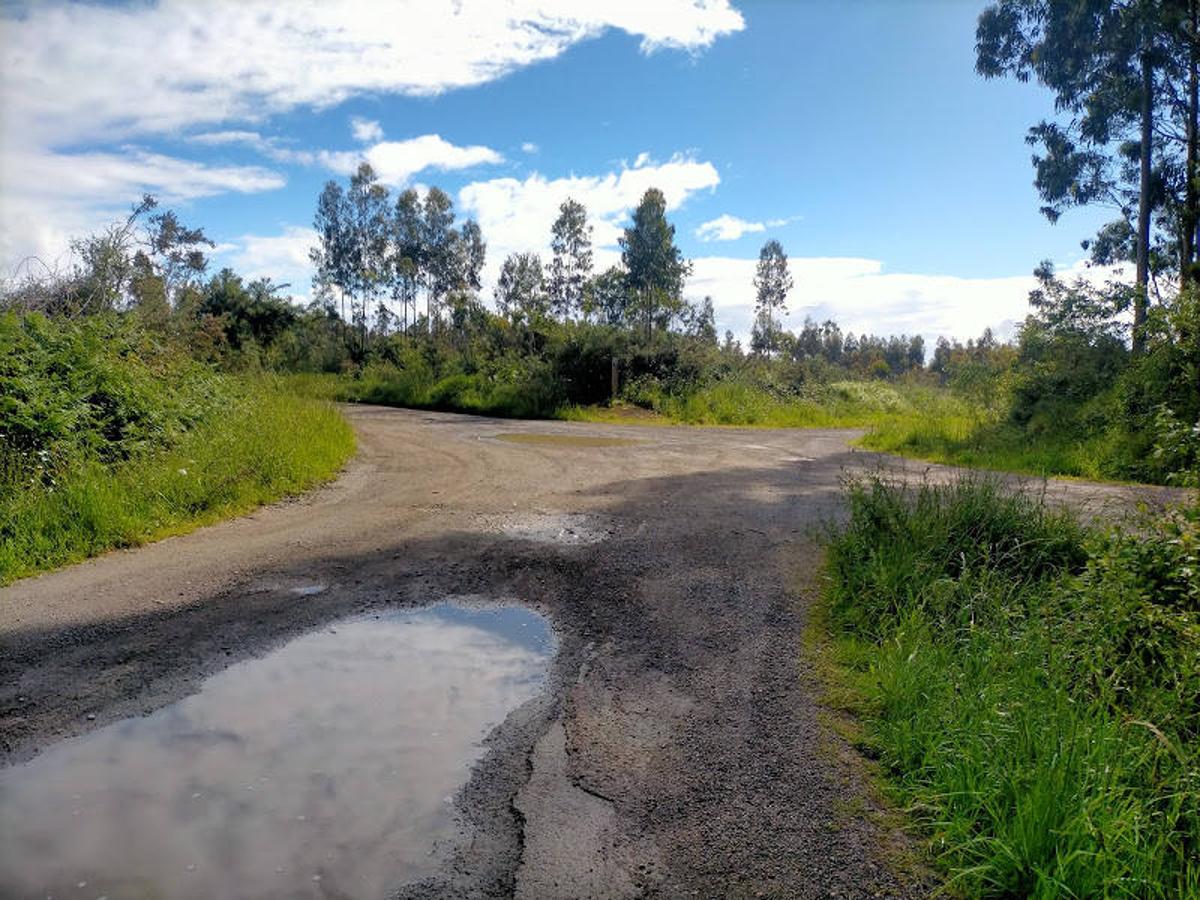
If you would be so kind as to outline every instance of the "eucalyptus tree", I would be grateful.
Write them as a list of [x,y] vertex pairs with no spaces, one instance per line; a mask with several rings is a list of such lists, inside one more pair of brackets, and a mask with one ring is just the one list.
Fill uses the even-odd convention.
[[696,338],[703,343],[716,346],[718,342],[713,301],[711,296],[705,296],[700,303],[692,308],[689,318],[687,330],[689,335]]
[[753,283],[756,290],[756,328],[761,326],[760,345],[754,348],[768,353],[777,349],[778,325],[775,319],[777,313],[786,311],[787,296],[794,284],[788,266],[788,258],[778,240],[772,239],[765,243],[761,249]]
[[620,242],[627,283],[640,314],[646,340],[651,340],[656,325],[661,331],[683,308],[682,287],[692,268],[674,242],[675,228],[665,219],[666,203],[663,193],[654,187],[646,191],[634,212],[632,225],[625,230]]
[[1095,260],[1107,263],[1131,256],[1135,266],[1133,346],[1136,353],[1142,350],[1154,259],[1170,254],[1177,259],[1175,271],[1182,286],[1194,279],[1200,200],[1197,184],[1198,140],[1199,0],[996,0],[981,14],[976,32],[977,71],[987,78],[1011,75],[1022,81],[1034,79],[1052,91],[1060,121],[1042,121],[1030,129],[1026,140],[1038,149],[1033,158],[1036,186],[1044,202],[1042,212],[1053,222],[1069,207],[1103,203],[1116,208],[1121,218],[1105,227],[1090,246]]
[[456,237],[454,244],[458,282],[455,289],[475,294],[481,289],[482,270],[486,260],[486,244],[480,227],[476,221],[468,219],[464,222]]
[[591,239],[592,227],[588,222],[585,206],[569,197],[560,205],[559,214],[552,227],[552,257],[549,268],[548,287],[554,314],[565,322],[578,313],[586,319],[585,290],[592,273],[593,260]]
[[407,332],[410,322],[409,316],[410,308],[415,321],[417,297],[425,281],[425,266],[424,221],[420,197],[415,189],[403,190],[398,196],[393,213],[390,267],[392,282],[392,297],[401,304],[402,327]]
[[613,266],[591,278],[587,292],[587,302],[592,312],[595,312],[602,324],[614,326],[624,326],[629,324],[630,312],[630,294],[627,273],[619,266]]
[[509,254],[502,265],[494,293],[494,297],[498,312],[516,326],[536,329],[543,326],[550,313],[550,298],[546,291],[541,259],[535,252]]
[[347,207],[345,191],[336,181],[328,180],[319,196],[314,222],[318,245],[310,249],[310,259],[314,267],[313,284],[319,295],[330,296],[336,291],[341,310],[340,318],[344,337],[346,320],[345,307],[346,297],[352,288],[352,273],[350,248],[352,240],[349,211]]
[[[368,307],[378,298],[381,287],[388,281],[391,222],[388,189],[378,181],[373,168],[364,161],[351,177],[346,197],[350,235],[348,247],[351,274],[352,312],[361,332],[360,350],[366,349]],[[358,301],[357,312],[353,300],[354,296]]]
[[433,187],[426,194],[423,204],[422,243],[422,253],[427,299],[427,316],[431,333],[435,328],[441,302],[457,285],[458,280],[456,252],[457,234],[452,227],[455,217],[452,200],[441,188]]

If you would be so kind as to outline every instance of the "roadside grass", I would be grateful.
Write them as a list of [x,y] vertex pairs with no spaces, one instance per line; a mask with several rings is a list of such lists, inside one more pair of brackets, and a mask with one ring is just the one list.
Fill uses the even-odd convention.
[[285,378],[302,394],[326,399],[523,418],[543,418],[609,424],[678,424],[712,426],[787,428],[856,428],[866,432],[854,442],[859,447],[943,464],[1032,475],[1114,480],[1114,474],[1103,462],[1115,457],[1109,435],[1095,434],[1082,438],[1055,432],[1031,435],[1003,419],[1003,405],[986,408],[947,388],[917,382],[847,381],[806,385],[798,392],[773,391],[747,381],[729,379],[678,394],[638,390],[636,404],[622,398],[607,404],[578,405],[564,402],[537,379],[513,382],[496,381],[483,376],[455,374],[434,380],[424,371],[408,373],[392,367],[370,366],[356,376],[292,375]]
[[1110,481],[1112,475],[1102,467],[1104,435],[1075,440],[1069,436],[1049,434],[1033,437],[1010,424],[993,417],[980,417],[948,405],[927,408],[925,416],[891,417],[873,423],[870,431],[858,444],[867,449],[913,457],[944,464],[1041,476],[1064,476]]
[[335,475],[354,450],[353,431],[331,404],[297,396],[262,378],[240,384],[221,414],[198,423],[167,450],[143,452],[113,466],[94,459],[77,461],[58,473],[51,483],[27,484],[5,492],[0,501],[0,584],[118,548],[142,544],[248,511],[264,503],[301,492]]
[[1088,530],[1071,516],[982,480],[905,488],[876,479],[848,485],[849,523],[830,532],[825,595],[815,617],[827,639],[807,646],[818,654],[836,706],[858,718],[852,741],[877,763],[892,794],[922,834],[949,890],[973,897],[1200,897],[1200,612],[1200,509],[1183,510],[1141,525],[1136,533]]
[[293,395],[265,378],[237,384],[221,413],[197,423],[168,449],[144,451],[112,466],[95,459],[78,460],[56,473],[53,481],[15,486],[0,496],[0,584],[118,548],[138,545],[242,513],[262,504],[301,492],[334,476],[354,450],[353,432],[332,404]]

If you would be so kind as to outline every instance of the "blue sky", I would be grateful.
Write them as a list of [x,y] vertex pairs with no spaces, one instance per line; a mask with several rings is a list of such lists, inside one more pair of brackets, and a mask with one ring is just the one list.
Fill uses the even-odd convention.
[[616,259],[615,238],[630,206],[650,183],[666,190],[681,247],[696,264],[689,295],[713,294],[720,326],[744,335],[751,317],[753,262],[764,239],[779,238],[793,260],[792,324],[831,315],[855,331],[974,335],[987,324],[1006,333],[1024,314],[1031,269],[1044,257],[1068,268],[1080,259],[1079,243],[1105,218],[1101,211],[1072,214],[1053,227],[1038,214],[1024,130],[1053,111],[1049,97],[1036,86],[980,79],[973,71],[973,24],[984,3],[965,0],[733,3],[685,0],[557,4],[465,2],[457,17],[442,2],[202,5],[168,0],[156,4],[6,8],[0,183],[0,244],[7,269],[28,254],[62,260],[67,238],[117,215],[142,190],[155,191],[222,246],[216,261],[291,283],[298,294],[308,293],[306,256],[315,197],[323,182],[368,157],[394,186],[438,184],[485,227],[492,273],[508,251],[545,248],[556,203],[571,193],[592,210],[600,263]]

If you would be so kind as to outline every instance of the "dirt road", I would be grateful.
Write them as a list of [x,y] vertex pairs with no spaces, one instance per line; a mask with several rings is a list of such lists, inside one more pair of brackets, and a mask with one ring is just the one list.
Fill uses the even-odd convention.
[[[628,427],[508,421],[358,406],[347,411],[359,434],[360,453],[339,481],[301,500],[134,551],[121,552],[0,590],[0,739],[5,763],[19,763],[56,740],[157,708],[194,691],[203,677],[337,617],[386,605],[414,605],[459,595],[519,599],[549,616],[561,638],[549,693],[500,727],[459,801],[472,835],[437,878],[402,893],[431,896],[903,896],[921,892],[890,875],[882,848],[895,840],[873,824],[855,766],[819,722],[814,676],[800,650],[806,605],[816,587],[820,523],[839,514],[839,480],[846,471],[877,466],[879,458],[849,449],[847,432]],[[1050,492],[1094,502],[1129,502],[1135,489],[1053,485]]]

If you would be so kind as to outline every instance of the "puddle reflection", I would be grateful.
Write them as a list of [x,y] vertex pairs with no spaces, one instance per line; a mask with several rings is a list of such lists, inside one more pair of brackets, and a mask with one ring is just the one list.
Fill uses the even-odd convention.
[[425,609],[343,621],[289,643],[265,657],[237,664],[205,682],[200,692],[146,717],[120,721],[81,738],[61,743],[27,764],[0,771],[0,896],[141,898],[382,897],[399,884],[434,871],[453,829],[451,801],[482,751],[481,740],[513,709],[539,692],[554,646],[546,620],[520,607],[479,610],[444,603]]

